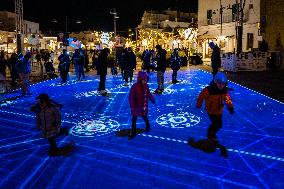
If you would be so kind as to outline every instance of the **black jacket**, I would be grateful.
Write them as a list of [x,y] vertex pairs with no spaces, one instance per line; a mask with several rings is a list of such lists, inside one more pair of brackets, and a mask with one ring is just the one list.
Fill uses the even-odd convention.
[[167,54],[166,50],[162,49],[158,50],[158,52],[156,56],[157,60],[157,66],[156,70],[158,71],[165,72],[166,68],[166,54]]

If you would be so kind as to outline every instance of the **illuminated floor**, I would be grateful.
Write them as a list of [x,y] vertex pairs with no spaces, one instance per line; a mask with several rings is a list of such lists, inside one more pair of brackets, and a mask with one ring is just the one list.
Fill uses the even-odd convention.
[[[231,115],[225,110],[223,116],[223,127],[218,135],[221,144],[227,147],[228,153],[227,159],[220,155],[219,149],[212,153],[208,153],[192,147],[187,142],[189,138],[193,138],[197,141],[205,138],[206,132],[209,122],[206,112],[195,109],[196,97],[201,90],[211,79],[211,74],[198,70],[179,72],[180,83],[175,85],[167,82],[171,80],[171,72],[166,73],[166,87],[165,94],[156,97],[156,105],[149,104],[149,117],[152,128],[150,133],[142,133],[132,140],[128,140],[126,136],[131,120],[127,96],[130,87],[122,86],[122,81],[111,77],[107,78],[107,89],[112,92],[108,98],[97,95],[98,78],[89,76],[85,82],[71,82],[63,87],[58,84],[58,80],[48,81],[32,86],[33,96],[18,99],[15,93],[6,97],[11,100],[0,106],[0,188],[97,188],[133,188],[137,189],[154,188],[217,188],[284,188],[284,104],[233,83],[228,85],[235,90],[231,93],[235,106],[235,114]],[[47,157],[48,147],[47,143],[36,129],[34,123],[35,116],[29,111],[29,107],[33,104],[37,95],[42,92],[46,92],[51,95],[53,99],[63,104],[63,125],[71,128],[71,134],[66,138],[58,138],[58,142],[62,149],[62,156],[54,157]],[[156,86],[156,78],[152,74],[149,87],[154,90]],[[144,129],[143,119],[138,118],[138,128]]]

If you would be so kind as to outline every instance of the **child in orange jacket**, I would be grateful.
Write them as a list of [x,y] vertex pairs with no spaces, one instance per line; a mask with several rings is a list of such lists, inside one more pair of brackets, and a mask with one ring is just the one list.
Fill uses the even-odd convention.
[[205,100],[205,108],[207,112],[212,123],[211,124],[208,129],[207,134],[207,138],[212,141],[213,140],[217,140],[217,138],[216,133],[221,129],[222,125],[222,114],[224,106],[224,102],[226,104],[230,113],[232,114],[234,113],[234,109],[232,101],[230,96],[228,92],[228,88],[226,86],[227,82],[227,78],[225,74],[221,72],[218,72],[215,76],[214,78],[214,82],[211,82],[210,85],[203,89],[201,93],[199,95],[197,101],[196,106],[199,110],[202,106],[203,100]]

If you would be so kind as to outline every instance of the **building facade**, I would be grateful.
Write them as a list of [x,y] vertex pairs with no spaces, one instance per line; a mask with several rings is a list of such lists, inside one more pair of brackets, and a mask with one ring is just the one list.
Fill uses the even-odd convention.
[[196,22],[198,16],[194,13],[188,13],[177,11],[170,10],[166,10],[164,11],[144,11],[141,21],[141,22],[138,27],[138,28],[151,29],[161,31],[168,29],[173,31],[174,28],[187,28],[189,27]]
[[[16,38],[16,34],[15,29],[16,31],[16,14],[12,12],[4,11],[0,11],[0,49],[6,51],[10,53],[15,51],[16,47],[16,43],[15,42]],[[31,46],[36,46],[40,43],[38,38],[40,33],[39,27],[39,23],[24,20],[24,42],[26,47]]]
[[[0,30],[12,32],[14,32],[16,28],[16,14],[12,12],[4,11],[0,11]],[[24,21],[24,34],[28,35],[31,34],[40,34],[39,25],[39,23],[29,21],[25,20]]]
[[[213,1],[209,0],[198,0],[198,19],[199,41],[199,52],[202,52],[205,58],[210,56],[210,51],[208,46],[208,42],[213,41],[217,43],[220,47],[223,53],[228,52],[236,52],[237,45],[236,32],[236,27],[239,22],[240,10],[240,0],[218,0]],[[243,0],[244,4],[243,11],[243,24],[242,47],[242,51],[245,52],[250,51],[259,47],[259,43],[264,39],[259,29],[260,19],[260,0]]]
[[211,51],[208,46],[208,42],[215,41],[220,46],[223,53],[230,52],[235,53],[237,48],[236,27],[239,23],[238,21],[240,2],[244,3],[243,14],[243,24],[242,47],[242,51],[245,52],[260,48],[262,47],[262,42],[265,41],[271,56],[274,63],[279,68],[284,67],[284,24],[283,20],[284,16],[284,0],[221,0],[217,1],[205,0],[199,0],[198,9],[199,48],[198,51],[203,54],[203,58],[210,58]]
[[[268,47],[270,51],[283,51],[281,52],[283,53],[284,37],[284,1],[282,0],[261,0],[260,17],[260,32],[263,37],[268,44]],[[282,55],[284,58],[284,55],[282,54]]]

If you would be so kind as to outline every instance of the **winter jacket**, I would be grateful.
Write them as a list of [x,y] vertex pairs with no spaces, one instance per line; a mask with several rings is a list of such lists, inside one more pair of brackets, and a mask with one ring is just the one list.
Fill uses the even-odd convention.
[[96,74],[101,75],[107,75],[107,67],[108,63],[107,58],[108,54],[101,52],[103,53],[99,54],[98,59],[97,71],[98,73]]
[[123,57],[123,59],[122,66],[124,70],[127,70],[136,69],[136,55],[132,52],[126,52]]
[[166,54],[167,54],[166,50],[162,49],[158,50],[158,52],[156,56],[157,60],[157,66],[156,70],[158,71],[165,72],[166,68]]
[[39,114],[39,119],[37,122],[38,126],[42,131],[43,137],[46,138],[56,137],[59,133],[60,132],[61,120],[61,116],[60,112],[58,108],[52,105],[52,106],[46,108],[41,110]]
[[212,82],[208,87],[204,88],[200,94],[199,94],[196,105],[197,108],[201,108],[204,99],[205,101],[205,108],[208,114],[213,114],[218,115],[222,114],[224,106],[224,102],[226,104],[228,108],[233,108],[233,104],[230,96],[228,92],[227,87],[225,87],[221,90],[217,87],[216,83],[214,83]]
[[171,69],[174,70],[179,70],[180,68],[181,62],[182,62],[180,57],[179,56],[171,55],[170,59],[171,63]]
[[[139,77],[139,73],[138,76],[138,81],[131,87],[130,91],[129,98],[128,98],[131,110],[131,114],[134,116],[138,116],[147,115],[148,111],[148,99],[150,99],[152,103],[156,103],[155,102],[153,95],[150,92],[149,88],[147,84],[143,85],[141,81],[143,78],[144,77]],[[146,76],[147,78],[147,73]]]

